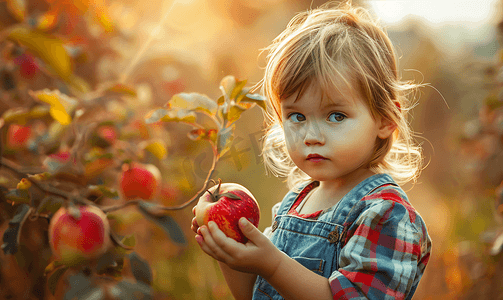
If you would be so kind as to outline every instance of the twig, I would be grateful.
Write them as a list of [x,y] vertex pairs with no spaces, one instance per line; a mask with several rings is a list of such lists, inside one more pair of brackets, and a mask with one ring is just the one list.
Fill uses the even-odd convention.
[[205,181],[205,183],[199,192],[192,198],[186,202],[180,205],[176,206],[168,207],[163,207],[159,209],[166,210],[180,210],[185,208],[197,200],[205,193],[208,188],[211,178],[215,170],[216,164],[219,158],[219,156],[215,155],[214,158],[212,167]]
[[82,204],[97,206],[94,202],[88,200],[80,196],[71,194],[56,188],[49,186],[43,186],[37,181],[29,177],[27,174],[20,172],[18,166],[13,162],[7,159],[2,157],[0,160],[0,167],[4,167],[15,173],[20,178],[25,178],[31,182],[34,186],[47,194],[57,196],[67,200],[73,199]]
[[[187,207],[192,203],[199,199],[206,191],[211,181],[211,178],[216,168],[216,165],[219,159],[219,156],[215,146],[212,148],[214,153],[214,157],[213,161],[212,166],[205,180],[203,187],[199,190],[197,194],[189,200],[177,206],[163,207],[165,206],[157,206],[156,209],[168,211],[175,210],[181,210]],[[133,200],[120,205],[105,207],[101,208],[103,212],[107,213],[108,212],[119,210],[128,206],[133,205],[138,205],[141,200]]]

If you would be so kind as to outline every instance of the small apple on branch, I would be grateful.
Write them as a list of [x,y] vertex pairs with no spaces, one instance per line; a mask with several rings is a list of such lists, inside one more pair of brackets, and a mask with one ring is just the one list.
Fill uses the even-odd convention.
[[197,204],[194,208],[195,220],[199,226],[208,225],[209,221],[214,221],[222,231],[229,237],[239,242],[246,243],[248,240],[241,231],[238,224],[240,218],[244,217],[250,221],[256,228],[259,225],[260,211],[258,203],[250,191],[243,186],[236,183],[223,183],[219,178],[219,183],[206,191],[199,199]]

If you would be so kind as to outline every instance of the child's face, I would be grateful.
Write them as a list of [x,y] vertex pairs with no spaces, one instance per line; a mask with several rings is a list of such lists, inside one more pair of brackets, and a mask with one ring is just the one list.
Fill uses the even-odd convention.
[[322,91],[315,85],[310,85],[303,95],[296,101],[297,93],[281,102],[283,128],[285,133],[287,149],[292,160],[297,166],[314,180],[325,181],[338,181],[353,178],[359,174],[369,173],[366,167],[373,153],[377,137],[384,137],[381,127],[381,118],[374,119],[359,92],[351,94],[349,89],[341,88],[342,94],[336,90],[330,95],[332,100],[322,97]]

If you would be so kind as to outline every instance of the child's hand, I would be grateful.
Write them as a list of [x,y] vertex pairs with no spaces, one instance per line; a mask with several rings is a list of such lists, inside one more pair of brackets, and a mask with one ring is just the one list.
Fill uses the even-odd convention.
[[267,237],[263,234],[245,218],[241,218],[239,224],[242,233],[250,240],[245,244],[240,243],[228,237],[220,230],[215,222],[209,222],[208,226],[200,226],[197,231],[196,240],[203,251],[215,259],[226,264],[232,269],[242,272],[257,274],[265,278],[272,276],[279,265],[281,257],[281,253]]
[[194,218],[192,220],[191,228],[195,233],[199,233],[198,232],[199,225],[198,224],[195,216],[195,212],[196,206],[194,206],[192,210],[193,214],[194,214]]

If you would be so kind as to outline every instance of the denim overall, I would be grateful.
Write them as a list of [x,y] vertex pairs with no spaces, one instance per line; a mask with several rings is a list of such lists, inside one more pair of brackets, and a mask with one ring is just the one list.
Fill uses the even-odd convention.
[[[328,279],[339,267],[339,256],[344,229],[343,224],[347,224],[348,220],[352,223],[358,216],[358,212],[352,210],[361,199],[380,186],[387,184],[398,186],[388,174],[376,174],[362,181],[341,199],[337,204],[321,214],[317,220],[305,219],[292,215],[287,214],[299,194],[291,191],[286,194],[280,206],[272,226],[271,241],[282,251],[310,270]],[[275,289],[262,277],[258,276],[253,289],[253,300],[279,300],[283,299]]]

